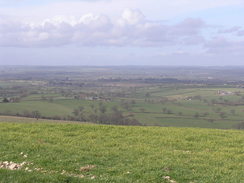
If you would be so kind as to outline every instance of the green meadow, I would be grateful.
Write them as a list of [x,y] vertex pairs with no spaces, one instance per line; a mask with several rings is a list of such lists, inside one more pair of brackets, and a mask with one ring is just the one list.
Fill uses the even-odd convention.
[[[21,98],[20,102],[6,103],[0,103],[0,113],[3,115],[22,115],[26,112],[38,111],[43,118],[50,118],[59,117],[59,119],[69,120],[68,116],[72,116],[75,109],[82,107],[84,108],[84,113],[87,117],[92,114],[98,114],[100,104],[102,103],[105,107],[107,113],[111,112],[113,107],[115,106],[125,114],[123,115],[131,115],[143,125],[190,127],[215,128],[224,129],[232,129],[243,123],[244,115],[243,102],[244,104],[244,92],[243,88],[217,87],[196,87],[175,85],[177,86],[160,87],[156,86],[139,88],[134,91],[129,91],[126,96],[122,97],[116,96],[110,97],[110,101],[98,100],[76,99],[69,96],[64,96],[49,90],[45,93],[41,94],[32,94]],[[230,94],[223,95],[223,96],[217,93],[219,91],[230,92]],[[123,102],[127,104],[127,108],[123,106]],[[51,101],[47,99],[51,97]],[[92,121],[88,119],[85,121]]]
[[115,126],[65,122],[52,121],[48,120],[11,117],[0,117],[0,162],[9,161],[16,163],[28,162],[21,169],[17,170],[0,169],[0,183],[29,183],[33,182],[44,183],[81,183],[85,182],[118,183],[166,183],[170,182],[183,183],[244,183],[243,169],[244,163],[244,131],[232,130],[202,129],[196,128],[149,127]]

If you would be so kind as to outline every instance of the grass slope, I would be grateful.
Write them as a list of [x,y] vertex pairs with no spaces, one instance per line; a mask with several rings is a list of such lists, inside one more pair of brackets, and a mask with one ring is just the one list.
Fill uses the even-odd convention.
[[[88,124],[60,123],[41,122],[35,123],[30,121],[27,123],[22,123],[0,122],[0,161],[12,161],[18,163],[25,161],[33,164],[28,165],[29,169],[34,170],[30,172],[23,170],[12,170],[0,169],[0,183],[30,183],[34,182],[43,183],[76,183],[80,182],[125,183],[151,183],[165,183],[170,182],[162,177],[167,176],[179,183],[230,183],[240,183],[244,182],[243,171],[244,163],[243,148],[244,136],[243,131],[181,128],[139,127],[104,126]],[[88,165],[94,165],[97,166],[89,171],[80,171],[79,168]],[[34,168],[41,168],[47,172],[35,171]],[[84,175],[84,178],[78,178],[73,175]],[[26,158],[19,154],[22,152],[28,156]],[[63,175],[60,173],[64,170],[69,173]]]

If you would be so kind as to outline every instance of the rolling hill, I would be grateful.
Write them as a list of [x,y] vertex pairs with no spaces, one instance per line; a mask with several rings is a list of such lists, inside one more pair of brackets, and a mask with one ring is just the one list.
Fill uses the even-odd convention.
[[77,183],[81,182],[124,183],[151,183],[165,183],[169,182],[174,183],[240,183],[244,182],[243,170],[244,164],[244,135],[243,131],[190,128],[146,127],[142,127],[98,125],[81,123],[61,122],[40,120],[36,120],[21,118],[6,118],[0,122],[0,183],[24,183],[28,182],[49,183]]

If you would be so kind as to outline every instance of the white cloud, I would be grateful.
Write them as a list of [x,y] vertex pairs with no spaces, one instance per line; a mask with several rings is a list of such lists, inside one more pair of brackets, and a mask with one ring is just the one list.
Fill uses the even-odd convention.
[[52,18],[49,18],[39,22],[27,22],[23,23],[9,19],[0,19],[0,45],[3,46],[18,46],[22,47],[37,46],[60,46],[70,44],[74,44],[82,46],[136,46],[140,47],[147,46],[164,46],[178,44],[199,44],[204,39],[200,33],[202,28],[206,26],[202,20],[198,19],[187,19],[175,25],[166,25],[159,22],[148,21],[144,15],[138,10],[133,10],[127,9],[116,19],[112,19],[107,16],[103,15],[86,14],[80,17],[68,16],[56,16]]
[[144,48],[142,47],[160,48],[165,52],[172,53],[179,55],[178,49],[181,53],[200,53],[210,55],[224,55],[228,53],[230,55],[243,55],[244,45],[244,40],[242,40],[243,32],[243,27],[232,27],[219,30],[219,27],[210,26],[201,19],[189,18],[174,24],[157,21],[150,21],[142,12],[137,10],[125,9],[117,18],[102,14],[94,14],[90,13],[79,16],[55,16],[51,18],[47,18],[41,21],[19,21],[12,17],[0,17],[0,47],[58,47],[68,45],[80,47],[137,47]]
[[121,16],[121,20],[120,18],[119,22],[121,25],[122,26],[126,25],[127,24],[132,25],[142,23],[146,22],[145,21],[145,16],[138,10],[131,11],[130,9],[126,9],[126,11],[125,9]]

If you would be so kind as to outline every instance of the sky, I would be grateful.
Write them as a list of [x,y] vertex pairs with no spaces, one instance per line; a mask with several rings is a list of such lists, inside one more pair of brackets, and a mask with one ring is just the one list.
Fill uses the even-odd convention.
[[142,65],[191,66],[215,66],[244,65],[244,0],[136,0],[43,0],[39,1],[29,0],[0,0],[0,65],[90,65],[94,66],[119,65]]

